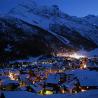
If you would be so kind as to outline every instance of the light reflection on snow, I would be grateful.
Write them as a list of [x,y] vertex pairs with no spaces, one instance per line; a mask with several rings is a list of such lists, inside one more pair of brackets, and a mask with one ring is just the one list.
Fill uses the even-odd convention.
[[77,53],[68,54],[64,53],[58,53],[57,56],[62,57],[67,57],[79,59],[81,58],[85,58],[87,56]]

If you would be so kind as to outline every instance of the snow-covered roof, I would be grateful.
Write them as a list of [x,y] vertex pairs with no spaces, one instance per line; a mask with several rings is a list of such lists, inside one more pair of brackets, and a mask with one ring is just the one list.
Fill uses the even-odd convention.
[[25,87],[20,87],[21,92],[22,91],[26,91],[27,88]]
[[3,73],[3,69],[0,69],[0,73]]
[[54,65],[52,64],[42,64],[43,67],[47,67],[50,68]]
[[72,74],[77,77],[77,78],[79,81],[81,86],[98,86],[98,80],[97,75],[98,77],[98,72],[94,71],[86,70],[77,69],[72,71],[71,71],[67,74]]
[[15,73],[19,74],[19,70],[13,69],[15,70],[10,70],[10,72],[15,74]]
[[21,74],[20,77],[21,80],[25,81],[28,76],[29,78],[29,75],[27,74]]
[[11,79],[7,76],[0,76],[0,79],[2,80],[6,80],[9,79],[7,80]]
[[33,90],[35,90],[37,92],[41,91],[43,88],[39,85],[37,83],[33,85],[31,85],[29,86],[33,88]]
[[64,86],[68,88],[68,89],[72,89],[76,86],[74,85],[76,82],[76,80],[73,80],[73,81],[66,83],[62,84],[62,86]]
[[2,83],[2,85],[6,85],[13,84],[19,84],[19,82],[14,80],[3,80]]
[[60,79],[60,75],[58,74],[50,74],[47,79],[46,82],[47,83],[58,84],[58,83]]
[[89,61],[87,64],[88,67],[94,67],[98,68],[98,65],[93,61]]

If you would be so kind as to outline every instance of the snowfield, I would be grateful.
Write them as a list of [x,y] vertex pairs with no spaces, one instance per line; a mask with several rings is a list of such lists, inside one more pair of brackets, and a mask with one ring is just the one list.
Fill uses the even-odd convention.
[[37,95],[29,92],[23,91],[16,91],[10,92],[12,91],[6,92],[4,92],[5,97],[8,98],[33,98],[31,97],[36,98],[56,98],[54,97],[59,98],[98,98],[98,90],[92,90],[90,91],[84,92],[76,94],[60,94],[45,96]]

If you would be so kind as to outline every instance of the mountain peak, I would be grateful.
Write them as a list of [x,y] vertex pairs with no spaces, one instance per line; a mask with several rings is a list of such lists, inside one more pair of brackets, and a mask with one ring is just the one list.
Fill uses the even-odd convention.
[[87,18],[92,18],[97,17],[97,16],[90,14],[84,17]]
[[93,15],[89,15],[82,18],[84,19],[90,23],[91,24],[98,26],[98,16]]

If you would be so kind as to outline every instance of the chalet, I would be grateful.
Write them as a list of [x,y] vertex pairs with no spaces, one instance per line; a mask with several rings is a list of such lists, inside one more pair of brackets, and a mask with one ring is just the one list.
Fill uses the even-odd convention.
[[87,64],[87,66],[90,70],[94,70],[98,71],[98,64],[92,60],[89,60]]
[[[95,77],[98,76],[98,73],[96,71],[84,70],[76,69],[78,70],[69,71],[71,72],[67,73],[67,76],[69,74],[70,76],[70,74],[74,76],[76,78],[72,78],[74,79],[72,80],[76,82],[73,82],[73,84],[70,84],[73,86],[72,91],[72,92],[76,93],[77,92],[81,92],[92,89],[98,89],[98,79]],[[69,82],[68,86],[71,86],[69,84],[73,81],[70,82]]]
[[30,76],[27,74],[22,74],[18,77],[20,78],[18,79],[20,83],[20,87],[22,87],[27,86],[25,85],[29,83],[27,82],[29,82],[27,78]]
[[45,89],[47,89],[52,90],[56,93],[60,92],[60,85],[64,82],[63,79],[65,80],[67,78],[62,74],[56,73],[58,74],[50,74],[45,82]]
[[27,86],[27,91],[33,92],[34,93],[38,93],[42,91],[43,89],[41,86],[36,83],[34,84],[30,84],[32,85]]
[[0,86],[2,90],[5,90],[12,91],[17,89],[19,85],[19,82],[18,81],[5,79],[6,80],[2,80],[1,82],[1,86]]
[[61,93],[72,93],[74,88],[75,88],[75,85],[77,81],[75,80],[72,81],[63,83],[61,86]]

